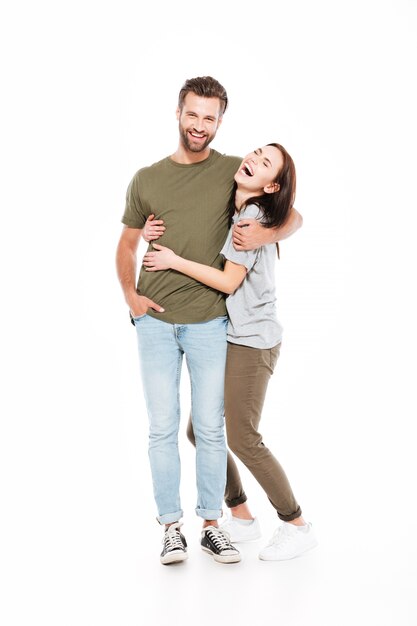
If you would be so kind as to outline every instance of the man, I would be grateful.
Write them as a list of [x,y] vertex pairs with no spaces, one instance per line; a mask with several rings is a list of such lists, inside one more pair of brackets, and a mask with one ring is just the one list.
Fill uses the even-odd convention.
[[[147,273],[142,268],[136,288],[136,251],[145,223],[154,213],[168,227],[160,242],[188,258],[218,268],[222,267],[221,249],[227,235],[228,221],[226,208],[232,188],[234,175],[241,161],[237,158],[224,156],[209,147],[216,134],[227,106],[226,90],[212,77],[200,77],[187,80],[180,92],[177,111],[179,126],[179,142],[175,154],[137,172],[129,185],[123,219],[124,226],[117,252],[117,267],[119,279],[137,332],[143,386],[150,424],[149,455],[159,523],[165,524],[164,545],[160,560],[164,564],[185,560],[187,556],[186,540],[180,530],[182,513],[179,494],[180,462],[178,451],[179,405],[179,381],[182,359],[185,354],[191,385],[191,407],[196,445],[197,503],[196,512],[203,520],[201,547],[220,562],[238,562],[241,556],[218,526],[226,480],[226,449],[224,435],[223,394],[226,348],[226,310],[222,294],[174,271]],[[244,249],[284,238],[299,226],[296,211],[285,233],[278,234],[253,224],[236,235],[235,244]]]

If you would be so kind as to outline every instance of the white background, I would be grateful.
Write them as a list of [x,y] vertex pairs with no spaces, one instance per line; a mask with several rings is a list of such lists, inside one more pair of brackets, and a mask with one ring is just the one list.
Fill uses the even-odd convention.
[[[177,623],[203,625],[235,620],[280,622],[283,626],[416,625],[417,609],[411,598],[417,579],[415,476],[415,305],[416,33],[417,3],[412,0],[344,2],[153,2],[76,2],[16,2],[0,14],[1,77],[1,292],[2,423],[1,444],[1,556],[3,624],[118,625]],[[180,442],[183,465],[182,498],[191,557],[184,566],[165,568],[159,564],[161,530],[156,523],[147,456],[147,419],[141,395],[135,339],[115,273],[114,257],[127,184],[136,170],[173,152],[177,145],[176,100],[185,78],[213,74],[227,89],[231,102],[213,148],[237,156],[267,142],[280,141],[294,157],[298,178],[297,207],[305,219],[302,230],[282,245],[277,279],[280,317],[286,331],[281,358],[269,391],[262,428],[265,440],[285,466],[297,497],[320,538],[320,548],[300,559],[286,563],[262,563],[256,558],[260,543],[243,547],[243,563],[229,568],[215,563],[198,547],[199,523],[195,516],[194,454],[183,433],[189,406],[187,377],[183,385],[183,419]],[[252,510],[260,518],[266,541],[277,522],[269,503],[250,475],[242,471]]]

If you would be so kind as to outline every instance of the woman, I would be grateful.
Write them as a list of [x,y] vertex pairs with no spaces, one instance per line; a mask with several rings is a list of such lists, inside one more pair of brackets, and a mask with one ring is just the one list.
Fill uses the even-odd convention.
[[[304,520],[282,467],[264,444],[258,429],[267,386],[280,352],[282,329],[276,317],[274,268],[277,248],[274,243],[252,251],[236,251],[233,246],[231,230],[221,253],[226,259],[224,271],[178,257],[171,249],[153,243],[154,250],[144,256],[143,264],[149,272],[170,269],[181,272],[213,288],[229,294],[226,303],[229,316],[228,343],[225,384],[225,412],[228,446],[251,472],[262,487],[283,523],[277,529],[268,545],[260,552],[259,557],[264,560],[285,560],[299,555],[317,544],[311,524]],[[235,176],[235,185],[229,208],[231,222],[249,218],[260,219],[266,228],[278,227],[284,224],[293,206],[295,196],[296,178],[294,163],[287,151],[280,144],[272,143],[256,150],[245,157]],[[250,513],[235,462],[229,453],[225,500],[232,513],[230,520],[222,524],[222,529],[228,531],[233,542],[255,539],[260,536],[259,523]],[[194,442],[191,422],[188,428],[188,436]]]

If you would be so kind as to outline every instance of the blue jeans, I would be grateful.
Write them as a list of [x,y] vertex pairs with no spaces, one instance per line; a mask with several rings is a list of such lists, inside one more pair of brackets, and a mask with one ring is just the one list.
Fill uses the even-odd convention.
[[155,499],[159,514],[157,519],[162,524],[175,522],[182,517],[179,488],[180,484],[180,462],[178,446],[178,434],[180,419],[180,400],[179,393],[182,359],[185,354],[191,385],[191,410],[196,443],[197,515],[207,520],[214,520],[220,517],[225,488],[227,455],[224,432],[224,380],[227,345],[226,338],[227,317],[220,317],[205,323],[183,324],[172,324],[158,320],[148,315],[133,318],[137,333],[142,381],[149,420],[149,454]]

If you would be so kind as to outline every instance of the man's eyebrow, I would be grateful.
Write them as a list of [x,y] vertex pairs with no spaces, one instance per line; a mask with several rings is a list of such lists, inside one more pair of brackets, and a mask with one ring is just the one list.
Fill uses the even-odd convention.
[[[195,111],[189,110],[187,110],[185,111],[186,115],[192,115],[196,116],[198,115]],[[216,119],[214,115],[208,114],[209,115],[205,115],[206,120],[207,119],[214,120]]]

